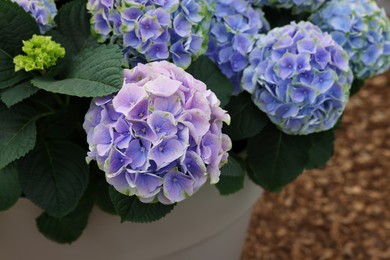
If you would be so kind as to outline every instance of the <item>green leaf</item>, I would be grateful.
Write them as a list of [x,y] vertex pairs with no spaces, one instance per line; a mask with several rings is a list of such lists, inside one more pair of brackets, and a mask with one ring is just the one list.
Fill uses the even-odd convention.
[[23,80],[30,78],[30,75],[24,71],[20,70],[22,71],[15,72],[15,65],[13,62],[13,57],[8,54],[4,50],[0,49],[0,89],[4,89],[5,88],[10,87]]
[[0,170],[0,211],[9,209],[9,208],[15,204],[20,197],[22,192],[21,189],[19,181],[17,169],[15,165],[11,164],[7,166],[7,167]]
[[60,32],[66,39],[70,40],[78,52],[89,45],[91,42],[89,38],[90,34],[90,17],[87,11],[86,6],[86,0],[74,0],[64,5],[58,12],[57,16],[55,17],[55,21]]
[[322,132],[313,134],[310,135],[311,141],[311,146],[309,149],[309,160],[306,166],[307,169],[311,169],[323,167],[332,156],[333,154],[334,148],[333,144],[335,139],[335,134],[333,129],[326,131]]
[[43,141],[38,143],[34,150],[19,162],[19,176],[23,191],[27,198],[43,209],[52,216],[59,218],[64,216],[75,209],[79,200],[82,196],[88,184],[89,174],[88,166],[85,161],[86,152],[78,146],[68,141]]
[[82,122],[85,115],[85,111],[80,103],[81,99],[70,99],[69,104],[59,110],[57,110],[55,114],[46,117],[40,120],[40,134],[44,136],[46,140],[47,139],[54,139],[58,140],[67,138],[69,136],[77,130],[81,120]]
[[121,88],[123,79],[122,71],[122,53],[118,46],[112,45],[101,45],[97,47],[85,49],[77,56],[75,58],[72,64],[71,70],[64,80],[56,80],[52,78],[44,77],[38,77],[32,80],[33,85],[44,90],[51,92],[75,96],[82,97],[95,97],[108,95],[117,91]]
[[140,201],[136,196],[127,196],[120,193],[116,191],[114,187],[110,186],[109,189],[110,196],[116,211],[121,218],[121,222],[128,221],[139,223],[147,223],[159,220],[172,211],[175,205],[176,204],[168,205],[164,205],[158,202],[156,203],[144,203]]
[[242,93],[236,97],[232,97],[229,103],[226,107],[231,117],[231,124],[224,127],[224,132],[229,135],[232,140],[239,140],[247,138],[254,136],[260,132],[267,125],[269,121],[267,117],[259,108],[255,106],[249,94],[247,93]]
[[235,157],[230,153],[228,163],[221,168],[221,173],[219,182],[216,185],[221,195],[229,195],[234,193],[242,189],[244,184],[245,172],[245,162],[240,157]]
[[201,56],[194,62],[192,64],[187,70],[190,73],[197,79],[205,83],[208,89],[212,90],[216,94],[218,98],[221,102],[222,107],[228,103],[230,98],[232,94],[233,88],[232,84],[230,81],[210,59],[205,56]]
[[32,85],[30,81],[25,81],[16,85],[1,92],[1,100],[8,106],[6,107],[10,107],[27,98],[31,96],[37,92],[39,88],[36,88]]
[[92,210],[94,203],[94,193],[93,188],[90,187],[86,192],[78,204],[75,210],[65,216],[61,218],[55,218],[44,212],[36,219],[36,223],[39,230],[45,237],[54,241],[62,244],[67,243],[69,244],[75,241],[80,237],[88,222],[89,216]]
[[27,40],[31,38],[33,34],[39,34],[39,29],[37,23],[31,15],[24,11],[24,9],[17,4],[9,1],[0,1],[0,24],[3,26],[0,26],[0,33],[1,37],[0,44],[0,50],[1,50],[11,57],[13,57],[22,52],[22,40]]
[[291,182],[301,174],[307,164],[309,156],[308,153],[308,147],[310,147],[310,137],[306,136],[300,136],[288,135],[278,130],[273,126],[268,126],[260,134],[248,140],[248,149],[247,147],[248,156],[247,160],[249,167],[253,174],[252,179],[258,184],[270,191],[277,191],[286,185]]
[[36,140],[36,129],[35,122],[38,117],[33,115],[33,112],[30,107],[22,106],[12,110],[0,107],[0,156],[0,169],[4,168],[7,165],[15,160],[20,158],[25,155],[34,148]]
[[110,197],[109,189],[110,185],[105,181],[99,181],[97,184],[96,204],[101,210],[105,212],[113,215],[117,215],[117,213],[113,204]]

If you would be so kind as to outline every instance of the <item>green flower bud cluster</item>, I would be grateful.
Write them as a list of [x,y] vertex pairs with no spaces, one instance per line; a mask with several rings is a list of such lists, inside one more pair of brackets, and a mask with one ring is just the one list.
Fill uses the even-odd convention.
[[58,43],[52,40],[50,36],[33,35],[31,39],[23,42],[24,46],[22,48],[23,52],[27,55],[19,55],[14,57],[15,71],[18,71],[23,69],[27,71],[38,70],[44,70],[54,66],[59,58],[63,58],[65,55],[65,49]]

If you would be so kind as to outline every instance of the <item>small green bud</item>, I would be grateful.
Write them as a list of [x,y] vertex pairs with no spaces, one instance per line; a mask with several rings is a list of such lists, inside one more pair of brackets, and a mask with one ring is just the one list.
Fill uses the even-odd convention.
[[27,55],[19,55],[14,57],[15,71],[23,69],[27,71],[38,70],[42,70],[47,69],[55,65],[58,59],[65,57],[65,49],[59,44],[52,40],[50,36],[33,35],[31,39],[23,42],[24,46],[23,45],[22,49]]

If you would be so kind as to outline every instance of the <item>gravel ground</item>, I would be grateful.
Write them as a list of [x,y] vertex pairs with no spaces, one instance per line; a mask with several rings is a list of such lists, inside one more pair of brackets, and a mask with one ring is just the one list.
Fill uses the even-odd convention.
[[385,75],[381,75],[368,81],[363,89],[350,100],[343,118],[343,126],[338,130],[335,146],[335,154],[324,169],[308,171],[280,193],[266,193],[256,204],[242,256],[242,260],[264,259],[390,259],[390,71]]

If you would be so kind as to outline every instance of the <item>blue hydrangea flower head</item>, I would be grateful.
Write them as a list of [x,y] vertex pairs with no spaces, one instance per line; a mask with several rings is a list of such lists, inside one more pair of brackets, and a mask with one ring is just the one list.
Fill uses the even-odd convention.
[[228,151],[231,147],[231,141],[228,136],[222,133],[222,123],[230,123],[230,116],[220,107],[220,103],[215,94],[206,88],[204,83],[195,79],[182,69],[171,63],[164,61],[140,64],[133,69],[124,71],[125,79],[122,87],[118,93],[112,96],[94,99],[85,117],[84,127],[89,145],[88,159],[97,161],[99,168],[105,172],[107,181],[120,192],[127,195],[135,195],[143,202],[159,202],[169,204],[181,201],[195,193],[209,178],[212,184],[218,182],[220,174],[220,168],[228,159]]
[[37,22],[39,26],[40,30],[42,34],[44,33],[55,25],[54,18],[57,14],[57,9],[54,0],[10,0],[16,3],[20,6],[34,18]]
[[346,53],[332,38],[329,34],[323,32],[316,26],[308,22],[301,22],[297,24],[293,22],[289,25],[273,29],[266,35],[262,35],[257,42],[255,47],[250,54],[250,65],[244,71],[242,81],[243,88],[252,94],[254,103],[285,133],[303,135],[327,130],[333,127],[342,113],[348,100],[350,87],[353,79],[353,75],[348,63],[348,57]]
[[293,14],[297,14],[307,12],[311,13],[312,12],[316,11],[320,6],[326,2],[326,0],[258,0],[259,5],[265,5],[270,6],[276,8],[292,9]]
[[324,31],[330,33],[336,42],[342,46],[349,55],[351,66],[356,78],[363,80],[386,71],[390,66],[390,22],[383,9],[379,8],[375,0],[331,0],[316,12],[311,15],[310,20]]
[[204,0],[124,0],[88,0],[87,8],[92,15],[91,22],[91,28],[93,33],[97,38],[99,42],[105,42],[108,38],[112,42],[116,42],[123,46],[125,53],[125,57],[131,59],[140,59],[148,62],[160,60],[171,60],[177,65],[183,68],[187,68],[193,59],[205,53],[207,49],[208,38],[207,34],[210,26],[211,6]]
[[215,5],[215,12],[212,17],[211,26],[209,34],[210,38],[208,48],[206,55],[218,65],[221,70],[233,83],[235,93],[241,91],[240,82],[243,70],[248,64],[248,55],[254,45],[259,34],[269,31],[269,25],[265,18],[261,8],[253,6],[251,1],[241,0],[216,0],[212,1]]

